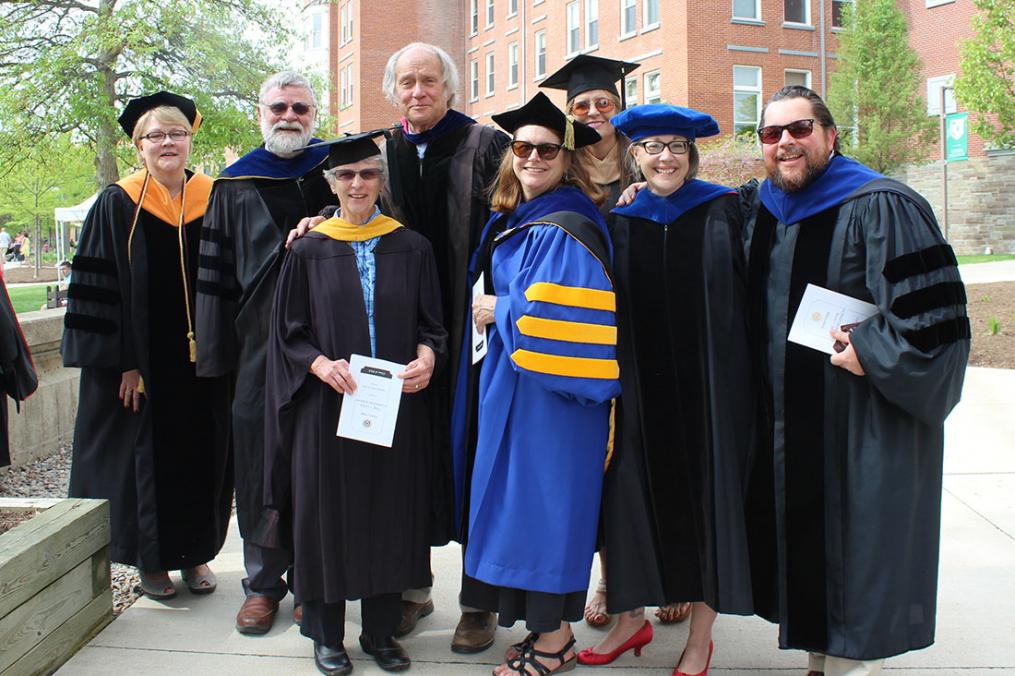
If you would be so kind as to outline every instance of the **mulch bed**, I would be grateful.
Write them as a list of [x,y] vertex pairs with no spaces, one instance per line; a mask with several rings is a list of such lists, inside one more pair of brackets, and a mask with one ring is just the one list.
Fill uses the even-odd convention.
[[3,272],[4,281],[8,284],[39,282],[55,282],[57,277],[56,268],[51,265],[48,267],[44,266],[40,269],[38,277],[35,276],[34,264],[25,263],[19,266],[4,267]]
[[[967,310],[970,320],[972,336],[972,347],[969,364],[975,366],[1015,369],[1015,282],[1001,282],[999,283],[977,284],[967,285],[966,289],[968,301]],[[994,335],[991,326],[993,318],[999,323],[1000,332]]]
[[36,515],[39,511],[35,510],[0,510],[0,534],[4,533]]

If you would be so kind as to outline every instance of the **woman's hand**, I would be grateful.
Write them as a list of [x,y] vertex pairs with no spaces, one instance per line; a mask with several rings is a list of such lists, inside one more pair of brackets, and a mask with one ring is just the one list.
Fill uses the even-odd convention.
[[327,219],[322,216],[314,216],[312,217],[306,217],[300,220],[295,227],[288,234],[285,245],[286,249],[290,248],[291,244],[297,239],[302,236]]
[[404,372],[398,375],[403,379],[402,393],[413,393],[425,389],[428,385],[431,379],[436,359],[434,351],[429,346],[421,344],[417,346],[417,358],[408,364]]
[[834,329],[829,332],[833,339],[845,345],[845,349],[841,352],[832,355],[830,359],[832,365],[842,368],[857,376],[864,376],[865,372],[850,341],[850,332]]
[[497,300],[497,296],[484,294],[476,297],[473,302],[472,309],[475,323],[481,334],[485,332],[485,326],[495,321],[495,309]]
[[141,383],[141,375],[139,369],[133,369],[122,373],[118,397],[123,403],[124,408],[131,408],[135,414],[139,411],[140,398],[144,395]]
[[349,368],[349,363],[343,359],[333,361],[320,354],[311,365],[310,372],[337,392],[344,394],[354,392],[357,387]]
[[647,182],[636,182],[628,186],[622,193],[618,199],[616,206],[626,206],[632,204],[638,192],[643,189],[648,185]]

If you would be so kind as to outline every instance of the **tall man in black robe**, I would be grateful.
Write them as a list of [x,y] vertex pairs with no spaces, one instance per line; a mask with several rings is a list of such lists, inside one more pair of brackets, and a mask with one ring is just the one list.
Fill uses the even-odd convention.
[[[756,612],[780,625],[779,647],[809,650],[811,672],[829,675],[878,673],[884,658],[930,645],[934,638],[942,481],[943,421],[960,398],[970,336],[965,294],[951,249],[943,239],[928,203],[911,189],[839,154],[836,125],[823,101],[810,89],[786,86],[767,103],[759,130],[768,178],[761,186],[747,187],[750,312],[765,378],[762,390],[769,443],[758,454],[750,489],[753,582]],[[839,350],[831,355],[787,341],[787,333],[809,283],[875,304],[878,313],[852,328],[834,327],[827,340]]]
[[304,217],[315,215],[334,199],[323,175],[328,147],[302,150],[312,139],[316,115],[316,99],[308,80],[298,73],[287,71],[269,77],[261,87],[257,114],[265,144],[245,155],[224,170],[213,186],[202,231],[197,294],[198,376],[217,376],[229,373],[235,376],[232,416],[235,463],[236,506],[244,552],[246,598],[235,620],[239,633],[262,634],[268,631],[287,588],[281,577],[291,563],[291,552],[259,546],[249,541],[260,514],[263,493],[265,360],[274,290],[284,248],[285,234]]
[[[425,235],[433,247],[440,284],[443,316],[449,335],[449,367],[436,374],[426,396],[436,397],[434,438],[435,448],[447,450],[445,456],[451,463],[450,420],[451,403],[471,304],[471,290],[467,285],[468,262],[489,216],[486,190],[493,180],[509,139],[505,133],[480,124],[452,108],[459,81],[457,68],[448,55],[437,46],[413,42],[394,53],[388,61],[383,83],[385,94],[401,113],[400,127],[386,143],[385,150],[390,178],[390,196],[384,211],[409,228]],[[491,646],[496,625],[494,614],[464,607],[451,645],[454,652],[473,653]],[[419,618],[434,611],[429,588],[403,593],[403,619],[398,636],[411,632]],[[463,496],[457,496],[455,515],[447,514],[449,526],[454,519],[454,537],[464,542]],[[469,459],[455,459],[455,473],[469,472]]]

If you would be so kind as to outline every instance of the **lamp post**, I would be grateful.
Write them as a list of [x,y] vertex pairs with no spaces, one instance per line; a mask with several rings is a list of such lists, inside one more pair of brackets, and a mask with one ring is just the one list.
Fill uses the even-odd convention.
[[943,85],[940,90],[940,144],[942,164],[942,172],[941,176],[942,186],[942,218],[943,234],[946,241],[948,240],[949,230],[948,207],[948,167],[947,152],[946,91],[954,91],[954,87],[950,85]]

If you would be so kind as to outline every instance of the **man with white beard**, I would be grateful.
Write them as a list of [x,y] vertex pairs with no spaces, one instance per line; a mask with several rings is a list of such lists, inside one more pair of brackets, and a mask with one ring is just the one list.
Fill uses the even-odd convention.
[[244,563],[247,576],[243,581],[246,598],[236,618],[236,630],[244,634],[263,634],[270,630],[281,599],[288,593],[282,577],[291,563],[289,551],[260,547],[252,541],[262,506],[264,441],[264,389],[266,346],[276,278],[281,264],[285,234],[305,217],[314,216],[334,198],[323,175],[329,147],[303,148],[313,142],[317,102],[308,80],[297,72],[285,71],[269,77],[261,86],[257,113],[265,145],[250,152],[225,169],[215,181],[209,201],[201,237],[196,301],[197,375],[211,377],[231,374],[235,377],[232,410],[232,425],[237,518],[244,543]]

